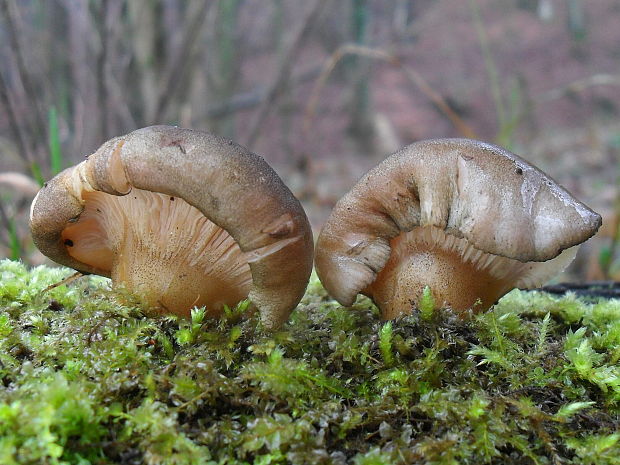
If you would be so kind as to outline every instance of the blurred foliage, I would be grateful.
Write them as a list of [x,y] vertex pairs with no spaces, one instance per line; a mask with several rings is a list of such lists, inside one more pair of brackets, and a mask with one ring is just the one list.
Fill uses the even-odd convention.
[[74,463],[175,464],[281,464],[288,463],[341,464],[547,464],[551,463],[613,465],[620,463],[620,328],[618,300],[587,303],[571,296],[557,298],[543,293],[512,291],[491,312],[459,319],[446,309],[421,318],[419,313],[387,323],[379,322],[377,309],[366,299],[359,299],[352,309],[344,309],[328,298],[315,277],[291,321],[276,333],[266,334],[255,316],[246,315],[247,303],[228,311],[222,321],[207,320],[198,308],[187,321],[170,317],[146,318],[126,294],[111,291],[105,278],[85,277],[71,285],[45,289],[72,273],[69,269],[40,267],[29,269],[19,262],[0,261],[0,396],[0,462],[4,464]]
[[[490,140],[512,148],[547,171],[607,219],[614,211],[606,191],[612,186],[610,166],[617,155],[618,84],[617,49],[611,25],[620,13],[614,0],[550,2],[546,0],[526,0],[453,2],[432,0],[314,0],[302,3],[289,0],[154,0],[133,2],[126,0],[0,0],[0,109],[0,169],[26,173],[39,184],[96,149],[105,140],[151,124],[173,124],[206,130],[231,138],[266,156],[305,205],[314,227],[318,227],[339,197],[361,174],[356,167],[366,167],[408,143],[422,138],[464,136]],[[29,241],[24,196],[16,190],[0,197],[0,254],[39,264],[42,260]],[[615,244],[599,253],[600,245],[590,252],[600,279],[614,278],[618,269]]]

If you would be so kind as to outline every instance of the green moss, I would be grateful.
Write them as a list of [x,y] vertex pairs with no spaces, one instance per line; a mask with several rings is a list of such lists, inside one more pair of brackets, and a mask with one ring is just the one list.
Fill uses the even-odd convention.
[[201,310],[194,310],[191,320],[145,317],[128,296],[110,290],[107,280],[88,276],[45,292],[46,288],[71,274],[71,270],[41,267],[29,269],[17,262],[1,261],[0,270],[0,464],[122,463],[173,464],[460,464],[620,464],[620,303],[616,301],[585,302],[572,296],[558,298],[543,293],[513,291],[488,313],[460,319],[447,310],[435,310],[384,323],[369,300],[361,297],[352,309],[344,309],[328,298],[315,277],[291,321],[275,333],[265,333],[256,315],[243,318],[248,303],[227,311],[224,321],[209,321]]

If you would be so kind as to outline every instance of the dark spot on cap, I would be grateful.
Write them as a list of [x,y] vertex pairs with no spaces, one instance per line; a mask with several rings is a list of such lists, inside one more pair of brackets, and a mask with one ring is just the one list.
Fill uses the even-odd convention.
[[161,145],[164,147],[170,147],[175,146],[182,152],[180,153],[186,154],[186,150],[184,146],[183,147],[183,142],[182,138],[173,138],[162,134],[161,139]]
[[74,246],[74,242],[70,239],[66,239],[64,242],[64,246],[65,245],[69,247],[73,247]]
[[208,202],[210,206],[213,210],[219,210],[220,206],[220,204],[219,199],[213,196],[209,196],[208,198]]
[[176,199],[174,197],[170,197],[170,201],[174,201]]
[[515,171],[518,175],[522,175],[523,174],[523,170],[521,168],[517,167]]

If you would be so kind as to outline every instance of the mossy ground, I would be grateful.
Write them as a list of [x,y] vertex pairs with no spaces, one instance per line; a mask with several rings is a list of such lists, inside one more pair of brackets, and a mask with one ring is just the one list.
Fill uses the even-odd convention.
[[72,273],[67,269],[41,267],[30,270],[19,262],[0,261],[0,464],[34,463],[263,464],[300,463],[315,464],[620,464],[620,301],[588,303],[571,296],[559,298],[536,292],[512,292],[490,312],[460,320],[447,311],[418,313],[390,323],[380,322],[374,305],[361,298],[353,309],[344,309],[329,299],[315,279],[302,303],[282,330],[271,334],[263,331],[256,317],[240,318],[243,307],[230,312],[224,321],[203,320],[201,311],[194,312],[192,321],[145,317],[127,298],[112,291],[104,278],[86,277],[43,293],[43,289]]

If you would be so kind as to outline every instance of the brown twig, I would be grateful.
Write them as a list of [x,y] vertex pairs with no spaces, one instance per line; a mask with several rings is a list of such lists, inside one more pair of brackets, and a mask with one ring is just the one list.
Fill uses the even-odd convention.
[[465,137],[472,138],[476,137],[475,133],[471,127],[465,123],[447,103],[440,94],[436,92],[418,72],[407,66],[396,56],[382,50],[353,44],[344,44],[335,51],[325,62],[322,73],[317,80],[309,98],[304,113],[303,131],[304,135],[308,135],[315,115],[321,91],[338,63],[347,55],[355,55],[384,61],[401,69],[408,81],[421,91],[427,98],[433,102],[452,123],[459,133]]
[[294,63],[299,55],[299,50],[312,26],[315,22],[320,12],[329,0],[315,0],[313,4],[309,7],[296,30],[291,35],[292,39],[285,41],[290,44],[283,54],[280,66],[271,83],[266,94],[266,98],[262,101],[250,124],[250,129],[245,144],[251,148],[255,143],[259,135],[263,125],[275,101],[279,95],[290,75]]
[[83,273],[79,272],[75,272],[75,273],[64,279],[47,287],[40,292],[43,294],[48,292],[51,290],[64,284],[69,284],[82,276],[84,276]]

